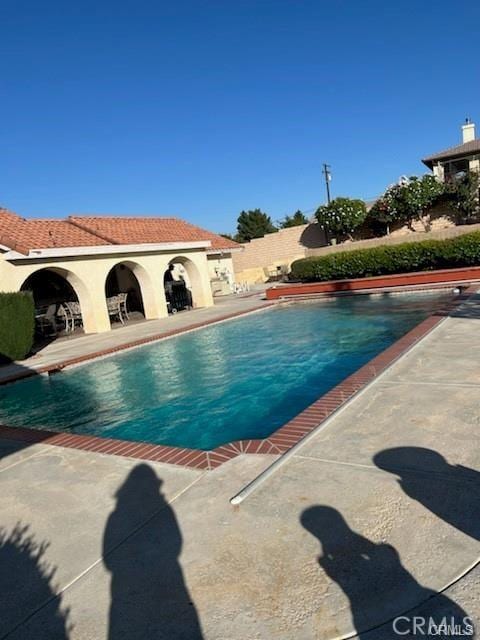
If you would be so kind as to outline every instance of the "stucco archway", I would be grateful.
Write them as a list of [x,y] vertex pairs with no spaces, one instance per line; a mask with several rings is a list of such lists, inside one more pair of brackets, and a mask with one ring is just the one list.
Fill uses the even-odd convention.
[[127,301],[127,308],[132,311],[138,311],[147,319],[155,319],[160,318],[166,315],[166,309],[156,290],[151,277],[147,269],[138,263],[130,260],[126,260],[117,263],[110,269],[106,277],[105,284],[105,293],[107,297],[120,293],[124,293],[128,294]]
[[44,267],[30,273],[21,286],[19,290],[31,290],[33,295],[36,305],[49,304],[75,301],[79,301],[82,317],[82,325],[86,333],[94,333],[99,330],[98,311],[94,305],[88,288],[81,278],[71,271],[58,267]]
[[168,264],[174,266],[173,273],[175,280],[183,280],[190,294],[191,302],[190,306],[194,308],[199,307],[207,306],[207,302],[204,291],[204,284],[199,270],[197,266],[192,260],[185,256],[180,255],[170,260]]
[[24,281],[20,289],[22,291],[29,291],[33,294],[34,302],[36,307],[47,305],[54,303],[60,303],[70,301],[78,301],[78,297],[76,291],[65,276],[56,270],[44,268],[34,272]]

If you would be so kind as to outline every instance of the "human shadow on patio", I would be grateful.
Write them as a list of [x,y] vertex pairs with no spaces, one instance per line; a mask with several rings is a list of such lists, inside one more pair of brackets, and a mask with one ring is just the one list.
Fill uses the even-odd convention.
[[[412,624],[413,616],[424,617],[432,630],[434,625],[440,625],[444,617],[468,631],[467,613],[447,597],[421,585],[405,568],[396,549],[388,544],[374,542],[351,529],[341,514],[330,506],[317,505],[305,510],[301,516],[301,524],[322,544],[322,554],[318,559],[319,565],[333,582],[338,584],[349,601],[354,629],[362,640],[397,637],[392,623],[395,617],[405,615],[408,619],[397,622],[399,632],[403,632],[399,637],[414,637],[405,633]],[[452,636],[434,633],[425,633],[424,638],[444,638]],[[380,635],[371,635],[372,630],[378,630]],[[340,610],[340,602],[333,605]]]
[[[431,449],[419,447],[396,447],[381,451],[374,456],[376,466],[400,477],[399,485],[406,494],[443,520],[476,540],[480,540],[480,472],[461,465],[450,464],[442,455]],[[435,482],[425,482],[426,475]]]
[[[199,640],[203,638],[195,607],[190,597],[179,560],[182,544],[182,536],[174,512],[160,492],[162,481],[148,464],[139,464],[130,473],[116,494],[117,503],[107,522],[103,541],[105,566],[111,574],[111,598],[108,640],[118,640],[126,638],[130,640]],[[152,513],[150,520],[119,545],[118,534],[132,518],[140,504],[142,513]]]

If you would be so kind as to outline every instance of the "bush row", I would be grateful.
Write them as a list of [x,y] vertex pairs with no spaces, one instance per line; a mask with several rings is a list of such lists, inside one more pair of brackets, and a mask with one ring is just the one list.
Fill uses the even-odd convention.
[[28,354],[32,347],[34,334],[34,302],[30,293],[24,292],[15,292],[11,293],[0,293],[0,363],[24,358]]
[[394,245],[385,245],[373,248],[339,252],[325,256],[304,258],[293,262],[291,272],[293,278],[305,281],[323,281],[345,279],[350,279],[388,274],[480,265],[480,232],[474,232],[446,240],[427,240],[419,242]]

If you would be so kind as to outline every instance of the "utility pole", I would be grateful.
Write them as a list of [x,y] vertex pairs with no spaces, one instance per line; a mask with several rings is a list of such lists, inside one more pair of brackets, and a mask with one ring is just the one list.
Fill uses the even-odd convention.
[[331,166],[325,163],[324,162],[322,173],[324,174],[325,178],[327,197],[327,204],[330,204],[331,200],[330,191],[330,186],[329,184],[331,180]]

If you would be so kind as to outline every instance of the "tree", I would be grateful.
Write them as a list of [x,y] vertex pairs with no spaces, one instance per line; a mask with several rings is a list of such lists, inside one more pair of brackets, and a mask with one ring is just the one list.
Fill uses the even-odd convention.
[[308,218],[305,216],[301,210],[297,210],[292,216],[287,215],[283,220],[279,222],[280,228],[284,229],[287,228],[308,224],[309,222]]
[[267,234],[273,233],[279,230],[273,225],[270,217],[259,209],[257,209],[241,212],[237,220],[237,234],[234,238],[239,242],[248,242],[252,239],[262,237]]
[[425,175],[420,178],[413,176],[405,182],[402,186],[407,216],[407,224],[412,225],[413,219],[422,222],[426,231],[430,230],[430,217],[424,218],[430,208],[437,203],[439,199],[444,193],[444,185],[431,175]]
[[459,222],[462,224],[467,224],[478,221],[480,213],[479,198],[480,180],[479,173],[471,171],[461,178],[447,185],[447,195],[458,215]]
[[425,175],[420,178],[416,176],[401,179],[399,183],[388,188],[383,195],[374,205],[369,213],[370,217],[383,222],[387,227],[388,234],[391,223],[407,224],[411,229],[415,219],[423,223],[426,231],[430,229],[430,217],[425,217],[429,209],[438,202],[445,192],[445,186],[432,175]]
[[367,213],[365,204],[363,200],[338,197],[329,204],[319,207],[315,214],[317,220],[319,224],[328,236],[332,237],[348,235],[352,240],[352,234],[365,220]]
[[372,222],[372,228],[376,227],[375,222],[378,222],[386,228],[383,232],[389,234],[391,225],[397,223],[404,224],[408,221],[403,208],[398,206],[398,199],[397,197],[398,185],[395,185],[387,190],[384,195],[377,199],[371,208],[368,213],[369,222]]

